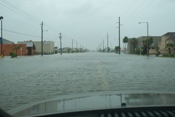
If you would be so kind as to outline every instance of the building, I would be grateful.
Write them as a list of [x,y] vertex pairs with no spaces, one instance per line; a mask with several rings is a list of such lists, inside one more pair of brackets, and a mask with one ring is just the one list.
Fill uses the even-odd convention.
[[[147,36],[143,36],[136,38],[137,42],[135,46],[135,48],[133,45],[131,41],[132,41],[132,38],[130,38],[128,39],[127,50],[128,54],[134,54],[136,50],[136,48],[140,48],[139,49],[143,47],[143,41],[147,39]],[[153,38],[153,42],[150,47],[151,49],[149,51],[150,54],[155,54],[158,52],[154,49],[159,46],[159,44],[161,41],[161,36],[150,36]]]
[[12,52],[16,54],[18,56],[22,56],[27,55],[28,52],[26,48],[26,44],[3,44],[3,55],[5,56],[9,56],[10,54],[10,52]]
[[26,55],[34,55],[35,53],[35,47],[34,43],[30,40],[31,41],[18,42],[18,44],[22,44],[26,45],[27,52]]
[[[28,52],[29,51],[32,51],[33,54],[41,54],[41,41],[30,41],[32,40],[28,41],[18,42],[19,43],[26,43],[28,48]],[[43,54],[54,54],[55,53],[55,49],[54,42],[50,41],[43,41]],[[33,49],[29,49],[30,48],[29,47],[34,49],[32,50]]]
[[[127,49],[127,53],[130,54],[134,54],[135,50],[135,49],[132,43],[131,44],[131,39],[133,38],[128,38]],[[136,48],[137,48],[137,47],[136,46]]]
[[1,50],[1,46],[0,44],[0,49],[1,55],[5,56],[9,56],[10,54],[10,52],[12,52],[18,55],[18,56],[23,55],[27,55],[27,51],[26,46],[25,44],[16,44],[13,42],[6,39],[3,39],[2,44],[2,52]]
[[[163,54],[168,53],[168,48],[166,48],[166,44],[169,43],[174,43],[175,45],[175,32],[167,32],[166,34],[162,35],[161,40],[159,44],[160,52]],[[172,55],[173,54],[175,54],[175,48],[171,48]]]
[[15,43],[11,41],[3,38],[3,42],[1,43],[6,44],[13,44]]
[[[46,54],[54,54],[55,53],[55,49],[54,42],[50,41],[43,41],[43,53]],[[41,54],[41,41],[33,41],[36,48],[35,53],[37,54]]]
[[[153,38],[153,42],[150,47],[153,48],[160,46],[159,45],[160,40],[161,42],[161,36],[150,36]],[[143,46],[143,41],[147,39],[147,36],[142,36],[137,38],[138,42],[138,48],[144,47]]]
[[63,53],[70,53],[72,49],[73,48],[67,47],[63,47],[62,50]]

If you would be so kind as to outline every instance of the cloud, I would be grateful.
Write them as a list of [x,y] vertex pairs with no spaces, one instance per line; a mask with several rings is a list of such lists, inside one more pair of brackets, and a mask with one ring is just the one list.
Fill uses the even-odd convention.
[[82,2],[79,4],[69,4],[69,5],[65,7],[65,11],[63,12],[65,15],[72,16],[76,16],[78,18],[87,17],[91,16],[91,17],[97,14],[99,10],[99,9],[94,6],[94,4],[93,4],[89,1],[84,1],[86,2]]

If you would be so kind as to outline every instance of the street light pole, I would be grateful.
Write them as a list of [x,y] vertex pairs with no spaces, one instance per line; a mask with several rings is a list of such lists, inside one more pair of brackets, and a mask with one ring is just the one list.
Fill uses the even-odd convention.
[[60,39],[60,55],[62,55],[62,42],[61,37],[62,39],[61,32],[59,37]]
[[149,47],[148,40],[149,36],[148,38],[149,34],[149,23],[147,22],[139,22],[139,24],[144,23],[148,24],[147,25],[147,56],[149,56]]
[[1,24],[1,55],[4,53],[2,52],[3,46],[2,48],[3,41],[3,30],[2,32],[3,28],[2,24],[3,16],[0,16]]
[[120,48],[121,50],[120,45],[120,16],[119,18],[119,24],[118,22],[119,26],[119,56],[120,54]]
[[76,41],[76,48],[78,54],[78,41]]
[[72,54],[73,52],[73,38],[72,40]]
[[149,26],[148,22],[146,22],[147,24],[147,56],[149,56],[149,45],[148,40],[149,36],[148,38],[149,34]]
[[41,24],[41,56],[43,56],[43,21]]
[[104,51],[104,39],[103,41],[103,53]]
[[109,47],[108,40],[108,32],[107,34],[107,53],[109,51]]

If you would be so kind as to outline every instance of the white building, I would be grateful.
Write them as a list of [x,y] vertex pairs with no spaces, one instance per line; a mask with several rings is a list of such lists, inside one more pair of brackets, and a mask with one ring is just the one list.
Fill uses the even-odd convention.
[[[55,49],[54,42],[50,41],[43,41],[43,53],[46,54],[54,54],[55,53]],[[36,48],[35,52],[37,53],[35,54],[40,54],[41,52],[41,41],[33,41]]]
[[[55,53],[55,49],[54,42],[52,41],[43,41],[43,53],[46,54],[54,54]],[[31,41],[34,43],[35,47],[35,54],[41,54],[41,41]],[[25,42],[17,42],[20,43],[27,43]]]

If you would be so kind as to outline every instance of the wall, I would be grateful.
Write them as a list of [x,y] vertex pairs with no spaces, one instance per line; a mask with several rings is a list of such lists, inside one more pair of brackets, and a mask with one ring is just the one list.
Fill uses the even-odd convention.
[[[2,49],[4,52],[4,56],[9,56],[9,53],[12,52],[17,53],[18,56],[22,55],[20,54],[25,55],[27,55],[27,51],[28,53],[26,46],[26,44],[3,44],[2,47],[4,49]],[[20,47],[18,46],[22,46],[22,54],[20,50],[19,48],[17,51],[12,49],[15,47]],[[1,52],[1,48],[0,50]],[[1,45],[0,44],[0,46],[1,46]]]
[[131,39],[129,39],[127,45],[127,50],[128,54],[134,54],[135,52],[135,50],[131,42]]
[[162,38],[159,46],[160,48],[160,50],[164,50],[166,47],[166,39],[169,37],[165,36],[162,36]]
[[[159,44],[161,54],[165,54],[169,53],[168,48],[166,48],[166,44],[169,42],[174,42],[171,40],[166,40],[170,37],[169,36],[163,35],[161,39],[161,42]],[[175,54],[175,49],[171,48],[171,54]]]
[[[159,44],[161,41],[161,36],[150,36],[153,38],[153,42],[150,47],[155,47],[159,46]],[[141,36],[143,37],[139,37],[137,38],[138,42],[138,48],[143,47],[143,40],[146,40],[147,38],[147,36]]]
[[36,48],[35,53],[36,54],[40,54],[41,52],[41,41],[34,41],[34,44]]
[[[43,41],[43,53],[46,54],[54,54],[54,42],[50,41]],[[41,54],[41,41],[33,41],[36,47],[36,54]]]
[[[161,41],[161,36],[150,36],[153,38],[153,42],[151,46],[151,47],[155,47],[159,46],[159,44]],[[138,41],[136,48],[139,48],[143,47],[143,40],[146,40],[147,38],[147,36],[143,36],[136,38]],[[131,39],[133,38],[129,38],[128,43],[128,47],[127,48],[128,54],[134,54],[135,49],[134,48],[131,42]],[[151,54],[156,54],[157,53],[155,49],[154,51],[153,49],[149,51]]]

